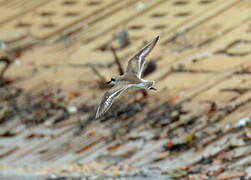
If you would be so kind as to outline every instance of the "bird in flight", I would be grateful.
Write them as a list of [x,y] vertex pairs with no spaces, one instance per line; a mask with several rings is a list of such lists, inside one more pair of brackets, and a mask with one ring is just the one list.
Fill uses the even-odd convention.
[[152,87],[155,83],[154,81],[150,81],[142,79],[142,74],[146,60],[146,56],[150,53],[155,46],[159,39],[159,36],[157,36],[149,43],[130,59],[127,66],[126,72],[122,75],[115,78],[111,78],[111,80],[106,84],[110,84],[114,85],[112,88],[105,93],[98,107],[96,112],[95,119],[96,119],[102,116],[111,106],[116,98],[117,98],[124,92],[130,88],[142,88],[144,89],[157,90],[153,87]]

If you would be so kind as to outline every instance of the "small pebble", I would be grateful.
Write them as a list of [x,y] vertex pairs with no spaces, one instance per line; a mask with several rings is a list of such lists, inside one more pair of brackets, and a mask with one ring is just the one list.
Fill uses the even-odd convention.
[[76,113],[78,109],[77,108],[76,106],[69,106],[68,108],[67,106],[67,111],[71,114],[72,114]]

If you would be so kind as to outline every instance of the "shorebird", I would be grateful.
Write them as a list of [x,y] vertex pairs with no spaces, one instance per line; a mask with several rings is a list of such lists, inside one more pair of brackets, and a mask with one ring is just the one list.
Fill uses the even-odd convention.
[[157,36],[149,43],[144,47],[129,60],[128,63],[126,71],[124,74],[115,78],[111,78],[111,80],[106,84],[110,84],[114,86],[113,87],[105,93],[98,107],[96,112],[95,119],[96,119],[102,116],[111,106],[116,98],[117,98],[124,92],[130,88],[142,88],[148,90],[148,89],[153,90],[157,90],[153,87],[152,87],[155,83],[154,81],[150,81],[142,79],[142,74],[146,60],[146,56],[150,53],[155,46],[159,39],[159,36]]

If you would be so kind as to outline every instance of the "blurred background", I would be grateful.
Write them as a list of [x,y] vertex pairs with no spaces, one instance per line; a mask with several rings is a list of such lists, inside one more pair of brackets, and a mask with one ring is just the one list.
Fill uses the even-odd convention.
[[[238,179],[251,178],[251,132],[250,128],[251,90],[251,0],[88,0],[0,0],[0,179],[107,179],[111,178],[142,179]],[[157,35],[160,35],[160,41],[149,56],[143,78],[156,81],[157,91],[146,92],[141,90],[130,91],[122,96],[103,117],[94,121],[93,116],[103,94],[109,88],[104,83],[123,72],[129,59],[133,55]]]

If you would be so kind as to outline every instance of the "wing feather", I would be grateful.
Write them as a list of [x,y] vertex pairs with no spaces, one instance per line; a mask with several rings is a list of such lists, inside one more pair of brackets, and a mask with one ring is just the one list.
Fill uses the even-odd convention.
[[128,84],[117,84],[105,93],[98,107],[95,117],[96,119],[98,118],[106,112],[111,106],[116,98],[117,98],[126,90],[131,86]]
[[130,74],[131,75],[135,75],[140,78],[141,78],[142,72],[144,70],[144,66],[146,61],[146,57],[152,50],[155,46],[159,39],[159,36],[158,36],[154,39],[143,48],[135,55],[130,59],[127,66],[126,73]]

